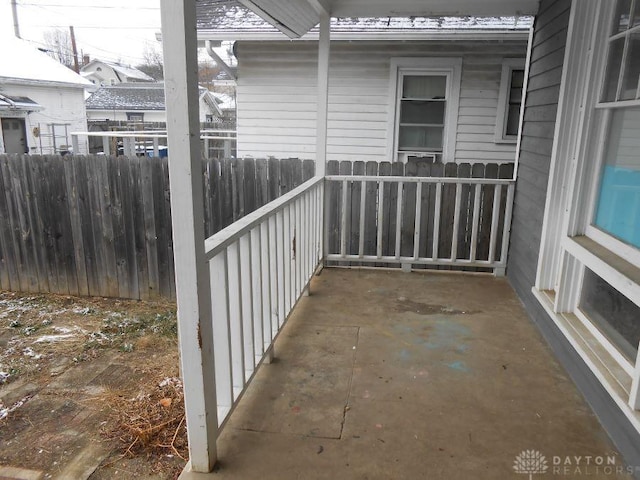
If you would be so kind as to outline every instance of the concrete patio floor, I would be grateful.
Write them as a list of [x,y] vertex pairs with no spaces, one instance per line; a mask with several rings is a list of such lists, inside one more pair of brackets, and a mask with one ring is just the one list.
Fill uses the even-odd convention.
[[[276,362],[261,367],[218,440],[219,463],[215,474],[182,473],[182,479],[470,479],[523,479],[531,476],[513,471],[515,457],[525,450],[535,450],[546,457],[547,471],[539,471],[535,478],[630,478],[620,455],[531,322],[505,279],[488,276],[447,273],[411,273],[364,270],[326,269],[312,283],[311,296],[302,299],[275,345]],[[610,468],[595,465],[600,457]]]

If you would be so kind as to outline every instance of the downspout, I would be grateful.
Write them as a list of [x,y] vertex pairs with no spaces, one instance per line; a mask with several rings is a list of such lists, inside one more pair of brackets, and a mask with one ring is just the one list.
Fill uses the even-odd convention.
[[212,46],[212,42],[209,40],[205,40],[205,46],[206,50],[209,55],[215,62],[231,79],[235,81],[237,80],[236,76],[232,70],[221,58],[214,50]]

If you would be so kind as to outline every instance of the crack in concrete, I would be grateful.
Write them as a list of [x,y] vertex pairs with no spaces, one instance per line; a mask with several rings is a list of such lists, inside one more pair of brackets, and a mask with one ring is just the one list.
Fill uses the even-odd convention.
[[340,429],[339,439],[342,439],[343,431],[347,413],[350,408],[349,404],[349,400],[351,396],[352,387],[356,361],[357,357],[359,343],[359,339],[360,327],[357,327],[356,331],[356,335],[354,349],[354,353],[353,357],[351,375],[350,375],[348,388],[341,422]]

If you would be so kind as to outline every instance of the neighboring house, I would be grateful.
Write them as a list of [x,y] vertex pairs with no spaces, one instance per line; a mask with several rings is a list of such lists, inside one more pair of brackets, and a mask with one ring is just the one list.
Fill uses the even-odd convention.
[[[418,156],[431,158],[437,161],[477,162],[514,162],[527,40],[532,17],[468,18],[392,18],[333,18],[329,90],[328,160],[396,161]],[[237,123],[239,156],[265,156],[315,158],[317,50],[317,28],[294,42],[284,40],[282,33],[235,1],[202,0],[198,17],[199,38],[215,41],[237,40],[233,50],[237,56]]]
[[[86,108],[88,121],[125,121],[142,123],[147,122],[166,122],[164,83],[132,83],[101,87],[86,100]],[[223,115],[213,94],[201,86],[199,92],[200,113],[199,117],[201,123],[213,122]]]
[[123,83],[130,83],[141,82],[148,83],[155,82],[155,79],[141,71],[133,67],[114,62],[109,62],[101,60],[95,59],[80,68],[80,74],[94,85],[99,86],[106,86],[115,85]]
[[[71,139],[70,133],[74,131],[83,131],[87,129],[86,114],[84,98],[85,88],[91,85],[88,81],[39,50],[25,42],[14,38],[3,38],[0,53],[0,153],[20,153],[43,154],[64,153],[70,151]],[[80,153],[86,153],[86,144],[80,144]]]

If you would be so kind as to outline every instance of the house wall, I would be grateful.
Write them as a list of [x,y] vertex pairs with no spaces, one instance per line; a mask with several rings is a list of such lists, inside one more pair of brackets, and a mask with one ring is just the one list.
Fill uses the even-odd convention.
[[[136,110],[96,110],[92,109],[87,111],[87,117],[89,121],[103,121],[107,120],[114,121],[127,121],[127,112],[139,112]],[[155,110],[153,111],[141,111],[144,115],[144,122],[166,122],[166,112],[163,110]]]
[[[455,157],[458,162],[514,161],[516,145],[495,143],[494,137],[502,64],[504,58],[525,58],[526,42],[519,41],[489,42],[447,42],[332,42],[331,47],[327,155],[329,160],[387,161],[389,109],[396,109],[390,93],[390,58],[395,57],[461,57],[463,62]],[[239,42],[237,50],[238,60],[237,103],[238,152],[240,156],[315,158],[316,126],[317,42]]]
[[[97,85],[107,86],[127,81],[127,79],[118,77],[113,69],[109,66],[100,62],[98,62],[88,65],[82,68],[82,73],[92,73],[90,80]],[[101,68],[101,71],[97,71],[97,68]]]
[[528,88],[527,93],[515,196],[507,275],[519,295],[539,304],[532,296],[531,289],[535,282],[550,165],[564,56],[570,12],[571,0],[546,0],[541,3],[540,13],[536,17]]
[[[571,378],[623,457],[620,463],[632,466],[640,465],[640,436],[611,396],[531,292],[535,282],[550,166],[563,65],[570,16],[571,0],[542,0],[535,22],[530,74],[526,103],[510,241],[507,271],[508,279],[523,303],[529,316],[545,339],[556,358]],[[559,157],[556,161],[570,161]]]
[[[81,131],[87,131],[87,119],[83,87],[71,87],[40,85],[27,85],[12,83],[0,83],[0,92],[10,96],[27,96],[45,108],[39,112],[28,113],[25,118],[28,146],[31,154],[48,154],[53,153],[53,140],[46,135],[49,131],[48,124],[68,124],[68,132]],[[88,153],[86,142],[80,144],[80,153]],[[34,135],[34,130],[37,126],[41,134],[39,138]],[[56,141],[58,146],[64,142],[59,137]],[[69,134],[66,143],[71,146],[71,138]],[[56,132],[61,133],[65,131],[61,126]]]

